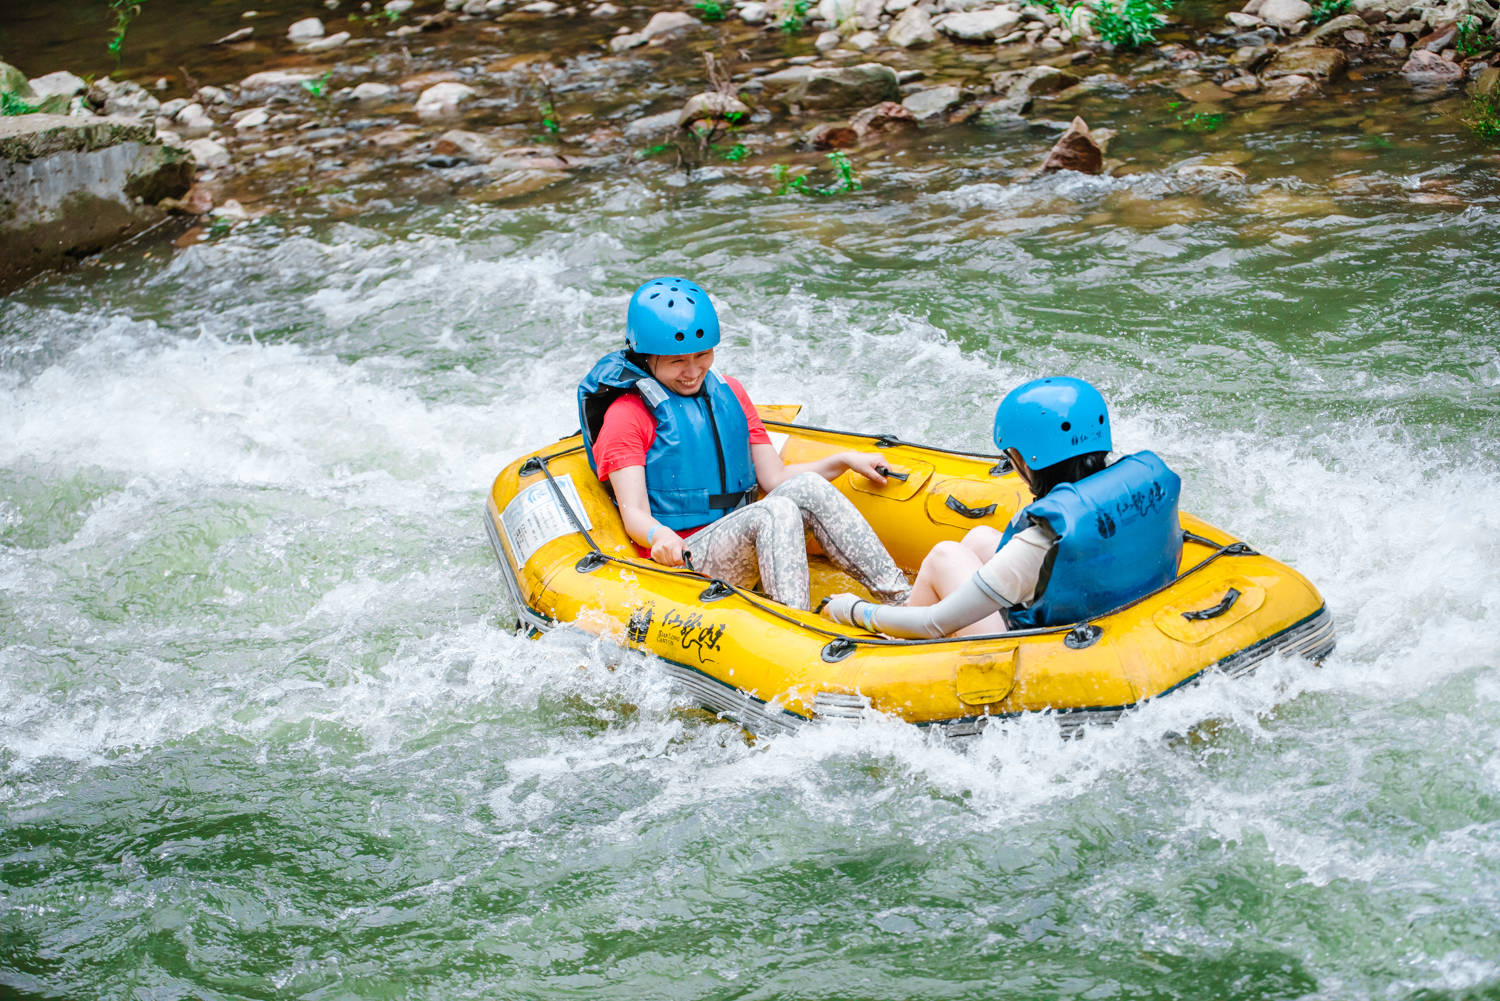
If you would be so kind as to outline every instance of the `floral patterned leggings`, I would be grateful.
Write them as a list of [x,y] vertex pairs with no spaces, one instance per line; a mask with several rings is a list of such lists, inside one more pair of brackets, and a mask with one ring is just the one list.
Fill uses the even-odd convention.
[[694,534],[686,543],[694,570],[745,588],[753,585],[758,577],[764,591],[774,600],[802,610],[810,609],[809,565],[804,529],[810,530],[832,562],[866,587],[880,602],[901,603],[909,596],[912,587],[862,515],[828,480],[810,470],[787,479],[761,500],[734,511]]

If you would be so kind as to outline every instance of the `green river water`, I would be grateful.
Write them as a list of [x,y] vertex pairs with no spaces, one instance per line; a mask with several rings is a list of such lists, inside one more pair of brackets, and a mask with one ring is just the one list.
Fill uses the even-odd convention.
[[[1359,126],[1283,117],[1206,141],[1249,151],[1246,185],[1178,178],[1144,101],[1124,107],[1117,156],[1142,164],[1130,177],[1014,179],[1048,140],[945,132],[921,160],[870,171],[863,192],[822,200],[772,195],[761,176],[628,168],[501,205],[376,206],[354,222],[281,212],[185,250],[151,238],[0,301],[0,997],[35,999],[893,999],[1500,999],[1500,178],[1495,153],[1420,106],[1373,144]],[[982,450],[998,396],[1045,372],[1085,375],[1112,401],[1119,448],[1153,448],[1184,475],[1183,506],[1294,565],[1318,585],[1338,620],[1339,648],[1323,666],[1274,660],[1245,680],[1211,679],[1070,742],[1042,717],[955,741],[882,719],[759,741],[691,709],[654,664],[568,632],[521,640],[479,519],[488,482],[513,457],[574,430],[574,381],[620,339],[625,298],[645,276],[686,271],[718,299],[727,334],[717,362],[763,402],[804,402],[803,420]]]

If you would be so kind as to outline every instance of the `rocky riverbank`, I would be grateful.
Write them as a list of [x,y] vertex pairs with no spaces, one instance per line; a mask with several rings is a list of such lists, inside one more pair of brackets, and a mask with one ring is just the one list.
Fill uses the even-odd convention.
[[[941,129],[1042,131],[1060,143],[1032,169],[1127,173],[1136,167],[1105,155],[1111,129],[1095,129],[1123,96],[1147,90],[1167,94],[1178,118],[1194,129],[1271,106],[1325,114],[1351,93],[1378,91],[1390,101],[1460,104],[1500,92],[1500,12],[1487,0],[1327,0],[1317,9],[1304,0],[1252,0],[1202,23],[1164,23],[1151,43],[1126,49],[1112,42],[1111,10],[968,0],[737,1],[733,6],[702,0],[689,10],[543,0],[396,0],[341,16],[332,0],[290,20],[250,15],[217,46],[261,66],[234,79],[211,79],[209,66],[183,70],[186,80],[84,80],[62,70],[29,81],[7,73],[7,111],[45,107],[83,118],[101,114],[147,124],[165,145],[189,151],[197,168],[193,190],[162,205],[187,216],[210,216],[221,226],[274,209],[305,205],[327,215],[356,214],[376,205],[455,197],[484,201],[513,198],[601,171],[713,169],[786,186],[790,171],[821,165],[825,150],[840,151],[846,181],[856,169],[876,171],[893,150],[916,150]],[[1245,170],[1231,162],[1178,163],[1218,180],[1243,179]],[[207,222],[185,235],[187,242],[207,232]]]

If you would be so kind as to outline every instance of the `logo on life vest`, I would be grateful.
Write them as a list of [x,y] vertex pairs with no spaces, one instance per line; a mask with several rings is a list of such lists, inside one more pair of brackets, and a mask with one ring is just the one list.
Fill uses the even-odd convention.
[[1106,539],[1112,537],[1118,529],[1114,520],[1107,512],[1100,511],[1097,520],[1097,529],[1101,537]]

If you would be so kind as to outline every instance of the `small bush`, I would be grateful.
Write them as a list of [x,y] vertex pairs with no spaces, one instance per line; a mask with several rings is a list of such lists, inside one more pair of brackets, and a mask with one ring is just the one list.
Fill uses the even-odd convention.
[[838,150],[827,154],[826,158],[831,162],[838,177],[835,183],[826,187],[813,187],[806,174],[790,176],[790,167],[784,163],[775,164],[772,172],[776,182],[775,195],[795,193],[819,196],[830,196],[860,190],[862,186],[854,172],[853,166],[847,155]]
[[1485,141],[1500,144],[1500,93],[1474,95],[1469,104],[1467,116],[1463,120],[1473,133]]
[[1123,49],[1139,48],[1154,41],[1154,34],[1166,20],[1166,13],[1172,5],[1172,0],[1119,0],[1118,5],[1110,0],[1098,0],[1092,19],[1093,29],[1103,41]]
[[783,0],[783,18],[779,26],[784,33],[793,34],[802,31],[806,26],[811,5],[811,0]]
[[1349,0],[1321,0],[1314,7],[1309,19],[1313,25],[1321,25],[1346,12],[1349,8]]
[[719,0],[697,0],[695,6],[702,20],[708,22],[715,22],[724,20],[726,16],[725,8]]

